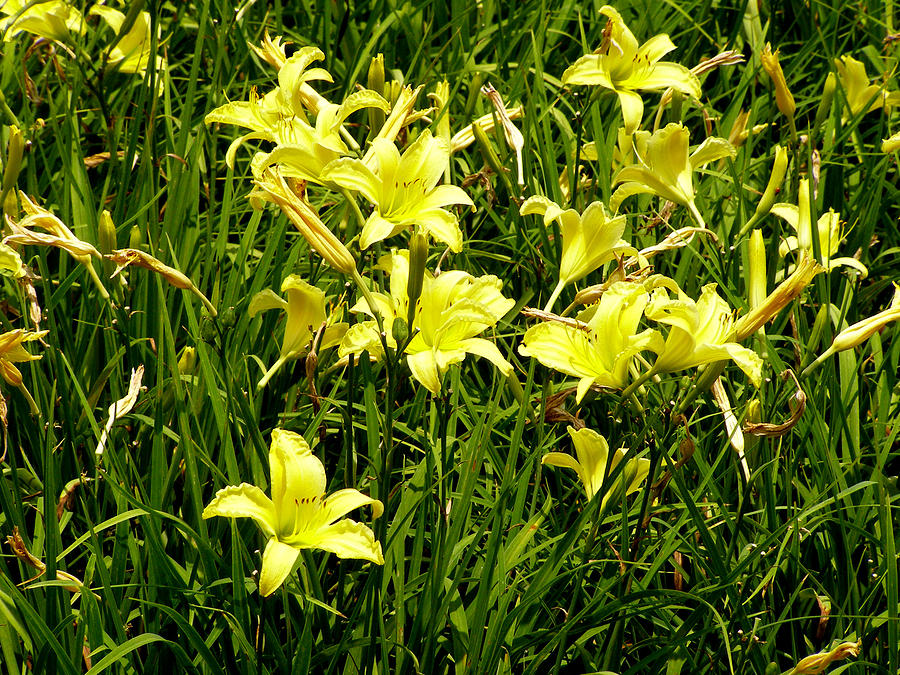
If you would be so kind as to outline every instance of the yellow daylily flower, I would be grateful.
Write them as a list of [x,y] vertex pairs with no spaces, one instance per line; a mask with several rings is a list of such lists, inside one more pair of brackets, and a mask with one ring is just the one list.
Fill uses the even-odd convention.
[[[263,387],[286,361],[299,358],[305,355],[315,334],[328,319],[325,307],[325,292],[305,282],[297,275],[288,275],[281,284],[281,292],[286,296],[286,300],[267,289],[256,294],[250,301],[248,312],[251,318],[261,311],[272,309],[280,309],[286,312],[285,330],[278,359],[266,372],[258,384],[259,389]],[[322,349],[338,344],[346,331],[348,326],[342,323],[326,326],[323,331],[321,340],[318,346]]]
[[63,42],[69,39],[72,34],[82,34],[84,30],[84,17],[76,8],[61,0],[53,0],[36,3],[32,0],[6,0],[0,7],[0,13],[6,16],[0,23],[0,31],[5,42],[22,32],[28,32],[40,37]]
[[625,387],[629,378],[629,369],[634,355],[643,350],[662,350],[662,338],[657,331],[649,329],[637,334],[638,326],[650,297],[642,284],[622,281],[613,284],[603,294],[598,303],[581,312],[576,320],[564,319],[546,321],[531,327],[527,330],[518,351],[521,355],[534,357],[545,366],[579,379],[575,401],[580,402],[589,389],[594,385],[619,389]]
[[163,263],[158,259],[142,250],[127,248],[114,250],[104,257],[117,265],[117,269],[112,276],[114,277],[127,267],[133,266],[149,270],[159,275],[168,283],[174,287],[190,292],[197,296],[205,307],[213,317],[217,316],[217,311],[215,307],[184,273]]
[[626,133],[631,134],[640,126],[643,113],[643,102],[637,90],[662,90],[671,88],[698,99],[701,93],[699,80],[689,69],[677,63],[659,61],[664,56],[676,48],[667,34],[658,34],[640,46],[616,9],[608,5],[601,8],[600,13],[609,18],[604,33],[604,41],[596,52],[581,57],[562,74],[562,84],[595,85],[611,89],[618,95],[623,115]]
[[613,184],[620,184],[611,197],[610,205],[616,212],[624,199],[634,194],[649,193],[687,207],[700,226],[705,227],[705,223],[694,202],[695,195],[692,180],[693,172],[713,161],[727,157],[734,157],[735,149],[726,140],[715,137],[708,138],[689,154],[689,132],[682,124],[673,123],[651,134],[645,131],[639,131],[633,136],[638,163],[621,168],[614,177]]
[[217,516],[233,518],[251,517],[269,538],[263,555],[260,576],[260,595],[270,596],[284,581],[291,572],[301,549],[316,548],[331,552],[342,558],[354,558],[368,560],[377,564],[384,564],[381,546],[368,526],[343,517],[349,512],[366,505],[372,505],[375,519],[383,513],[383,503],[352,489],[343,489],[325,497],[326,478],[323,463],[313,455],[308,444],[301,435],[281,429],[274,429],[269,453],[271,500],[259,487],[246,483],[221,489],[202,513],[204,520]]
[[827,350],[820,355],[814,362],[804,370],[802,376],[807,375],[833,354],[853,348],[863,343],[888,324],[900,320],[900,284],[894,283],[894,294],[888,308],[874,315],[849,326],[840,331]]
[[885,87],[869,83],[869,78],[864,64],[851,56],[845,55],[834,61],[850,113],[843,120],[887,106],[895,105],[900,102],[900,92],[895,91],[891,92],[886,91]]
[[205,124],[222,123],[249,128],[250,132],[239,137],[232,142],[226,154],[226,164],[233,166],[238,147],[250,140],[260,140],[274,143],[277,147],[269,153],[260,153],[255,156],[252,165],[254,175],[258,176],[270,165],[279,163],[283,175],[321,184],[320,174],[328,163],[352,152],[348,142],[354,143],[342,125],[351,114],[365,108],[376,108],[387,112],[391,107],[382,96],[371,90],[362,90],[352,93],[339,105],[327,101],[308,84],[313,80],[332,82],[332,76],[324,69],[309,65],[324,58],[324,53],[316,47],[303,47],[281,63],[276,55],[283,52],[283,47],[269,40],[270,48],[264,41],[263,53],[279,66],[278,86],[261,97],[253,90],[248,101],[230,102],[210,112],[205,118]]
[[[138,14],[132,26],[113,46],[107,54],[107,65],[124,73],[133,73],[145,77],[149,76],[147,70],[152,60],[154,69],[159,72],[164,68],[165,62],[162,57],[151,52],[153,38],[150,13],[143,11]],[[126,17],[123,13],[107,6],[96,4],[91,7],[89,14],[99,16],[117,36],[120,33]],[[160,93],[165,84],[163,78],[157,77],[157,88]],[[159,33],[157,32],[157,48],[159,48]]]
[[26,272],[19,253],[9,246],[0,242],[0,275],[7,276],[18,279],[25,276]]
[[637,253],[634,249],[621,239],[626,223],[625,215],[611,218],[602,202],[596,201],[589,205],[581,215],[573,209],[564,210],[557,204],[543,196],[532,196],[520,206],[520,215],[536,214],[543,216],[544,224],[548,225],[554,220],[558,220],[562,242],[562,252],[558,284],[547,303],[544,311],[549,311],[564,286],[579,280],[616,256],[623,253]]
[[[800,250],[806,251],[811,255],[813,251],[811,212],[809,201],[809,179],[800,179],[799,184],[798,205],[779,203],[772,206],[771,212],[787,221],[796,232],[798,236],[789,236],[779,245],[779,254],[783,256],[792,251]],[[819,251],[823,266],[829,271],[841,266],[851,267],[859,273],[861,278],[865,278],[868,273],[867,267],[853,257],[833,257],[844,236],[839,213],[830,209],[819,217],[814,234],[818,237]]]
[[458,252],[462,247],[462,236],[457,217],[443,207],[453,204],[473,206],[472,199],[458,186],[438,184],[443,174],[449,154],[447,143],[425,130],[401,155],[395,144],[387,139],[375,138],[365,162],[357,159],[343,158],[331,163],[322,174],[323,179],[360,193],[375,206],[365,223],[360,238],[360,247],[364,249],[413,225],[450,247],[451,251]]
[[[648,319],[670,326],[663,350],[659,351],[653,367],[653,372],[673,372],[712,362],[730,359],[734,361],[747,375],[756,387],[760,387],[763,361],[755,352],[734,342],[734,315],[729,306],[716,292],[716,284],[708,284],[703,287],[699,300],[695,301],[669,280],[662,279],[654,290],[650,301],[645,310],[645,315]],[[677,294],[677,299],[670,299],[666,286],[670,286]]]
[[900,132],[899,132],[883,140],[881,148],[882,152],[889,153],[894,151],[900,148]]
[[[426,274],[423,280],[422,290],[415,307],[413,323],[408,332],[413,336],[405,350],[408,365],[414,378],[435,395],[441,392],[441,377],[452,364],[462,362],[468,353],[485,358],[507,376],[513,369],[493,342],[476,336],[491,327],[510,310],[515,303],[502,295],[500,279],[492,275],[476,277],[461,271],[446,271],[436,277]],[[396,251],[379,259],[379,267],[390,274],[390,295],[372,293],[382,317],[388,347],[397,349],[394,324],[398,320],[406,321],[408,314],[408,296],[409,260],[407,251]],[[338,352],[342,357],[367,351],[373,358],[380,358],[383,351],[376,321],[369,320],[353,326],[348,330]],[[351,310],[371,315],[371,310],[366,302],[360,301]]]
[[548,465],[572,469],[576,471],[583,485],[588,501],[601,491],[605,478],[609,477],[624,460],[623,471],[603,495],[601,503],[601,512],[610,499],[619,494],[623,484],[626,495],[636,492],[649,475],[650,461],[644,458],[630,458],[626,460],[627,448],[619,448],[610,456],[608,443],[602,435],[591,429],[585,428],[576,431],[571,426],[567,430],[575,447],[576,457],[560,452],[550,452],[543,455],[541,462]]
[[39,416],[40,411],[29,391],[24,385],[22,374],[14,364],[38,360],[42,356],[29,353],[22,345],[26,342],[39,340],[49,332],[47,331],[29,331],[17,329],[0,334],[0,376],[11,385],[17,387],[28,402],[32,413]]

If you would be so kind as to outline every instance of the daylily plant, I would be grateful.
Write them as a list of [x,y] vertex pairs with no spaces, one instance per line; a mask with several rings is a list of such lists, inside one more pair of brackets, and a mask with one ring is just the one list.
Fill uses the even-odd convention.
[[[512,308],[514,301],[502,296],[500,279],[491,275],[476,278],[463,271],[446,271],[435,277],[425,274],[421,293],[415,308],[413,324],[407,328],[412,337],[404,352],[413,377],[435,395],[441,392],[441,377],[452,364],[462,362],[468,353],[486,358],[507,376],[513,369],[493,342],[476,336],[492,326]],[[408,314],[407,284],[409,272],[408,251],[396,251],[379,259],[379,267],[390,274],[390,295],[372,293],[383,320],[385,339],[390,349],[398,349],[394,323],[401,319],[405,324]],[[375,359],[381,358],[383,351],[376,321],[372,319],[352,326],[344,337],[339,350],[341,357],[368,352]],[[372,316],[372,310],[362,299],[351,309]]]
[[520,208],[520,215],[536,214],[543,216],[544,224],[549,225],[554,219],[559,222],[562,245],[559,280],[546,305],[545,311],[549,311],[565,285],[579,280],[619,254],[636,251],[621,239],[626,223],[625,216],[611,217],[602,202],[596,201],[589,205],[581,215],[573,209],[564,210],[554,202],[542,196],[533,196],[526,200]]
[[460,187],[444,184],[438,185],[448,161],[449,148],[446,142],[431,135],[426,129],[401,155],[393,141],[378,138],[374,139],[366,161],[348,158],[336,160],[323,171],[322,178],[348,189],[359,192],[374,205],[374,210],[365,222],[360,237],[360,248],[365,249],[414,225],[458,253],[462,247],[462,236],[457,217],[443,207],[454,204],[473,206],[472,200]]
[[603,42],[596,52],[581,57],[562,74],[562,84],[595,85],[610,89],[618,95],[623,115],[626,133],[631,135],[640,125],[643,114],[643,102],[637,90],[662,90],[671,88],[695,98],[700,98],[701,90],[698,78],[687,68],[679,64],[659,60],[676,48],[667,34],[658,34],[640,46],[616,9],[608,5],[601,8],[600,13],[608,18]]
[[0,374],[6,382],[19,389],[28,402],[33,414],[39,415],[40,411],[30,393],[24,385],[22,374],[14,364],[38,360],[42,356],[31,354],[23,347],[23,343],[41,339],[49,331],[29,331],[17,329],[0,334]]
[[642,284],[624,281],[615,283],[604,292],[598,303],[581,312],[575,320],[562,318],[546,321],[531,327],[527,330],[518,351],[521,355],[534,357],[545,366],[579,379],[575,398],[579,403],[591,387],[595,385],[619,389],[627,385],[633,356],[643,350],[659,351],[663,345],[660,333],[651,329],[636,333],[649,296]]
[[[651,372],[657,373],[678,371],[721,360],[733,360],[747,375],[756,387],[760,387],[763,361],[755,352],[734,342],[734,315],[727,303],[717,294],[715,284],[708,284],[703,287],[699,300],[695,301],[668,279],[662,278],[657,280],[651,299],[645,310],[645,315],[648,319],[670,326],[663,349],[659,351]],[[677,296],[674,300],[669,297],[669,290],[673,290]]]
[[[143,11],[138,14],[132,26],[115,44],[109,51],[107,58],[108,64],[122,72],[139,74],[146,77],[147,68],[153,56],[151,52],[152,40],[152,27],[150,13]],[[126,18],[124,13],[104,5],[97,4],[91,7],[89,14],[99,16],[117,36],[120,32]],[[164,61],[159,55],[153,59],[157,72],[163,65]],[[157,84],[162,87],[161,79]]]
[[31,0],[6,0],[0,7],[0,13],[7,17],[0,21],[0,31],[6,41],[24,31],[51,40],[64,41],[70,38],[72,34],[80,34],[84,32],[85,24],[83,15],[76,8],[61,0],[53,0],[36,3]]
[[[790,251],[801,250],[813,253],[813,234],[809,196],[809,179],[800,179],[799,184],[798,205],[783,203],[773,205],[771,212],[787,221],[796,232],[798,236],[788,236],[779,247],[779,255],[784,256]],[[819,251],[823,265],[829,271],[841,266],[846,266],[855,269],[863,279],[868,275],[868,268],[853,257],[833,257],[844,236],[839,214],[831,208],[820,216],[816,224],[815,235],[818,239]]]
[[710,137],[689,154],[689,131],[680,124],[673,123],[651,134],[643,130],[636,133],[633,140],[638,163],[621,168],[614,177],[613,184],[620,184],[611,197],[610,207],[617,211],[623,200],[634,194],[649,193],[687,207],[699,225],[705,227],[705,221],[694,203],[693,172],[718,159],[735,156],[735,149],[724,138]]
[[341,558],[358,558],[384,565],[381,546],[368,526],[342,516],[365,505],[372,505],[374,519],[383,514],[383,503],[352,489],[343,489],[325,497],[326,479],[323,463],[312,454],[307,442],[301,435],[281,429],[274,429],[269,454],[271,490],[271,500],[259,487],[245,483],[220,489],[201,515],[205,519],[219,516],[231,518],[251,517],[269,538],[263,555],[260,573],[260,594],[265,597],[272,594],[290,574],[302,549],[317,548],[334,553]]
[[585,428],[576,431],[570,426],[567,430],[575,447],[576,457],[563,452],[550,452],[543,455],[542,464],[572,469],[576,471],[585,491],[588,501],[601,491],[605,479],[608,479],[620,464],[625,461],[622,471],[611,486],[603,494],[601,504],[601,512],[611,498],[619,494],[622,485],[625,486],[625,496],[638,490],[649,474],[650,460],[643,458],[630,458],[626,460],[627,449],[623,448],[618,449],[610,456],[608,443],[602,435],[591,429]]
[[[322,290],[305,282],[297,275],[288,275],[281,284],[281,292],[286,296],[286,300],[267,289],[256,294],[251,301],[248,310],[250,317],[268,309],[280,309],[286,312],[285,330],[278,359],[266,372],[258,384],[258,388],[263,388],[286,361],[302,357],[306,354],[316,331],[326,323],[325,294]],[[323,349],[338,344],[348,328],[346,324],[335,324],[324,327],[318,348]]]
[[[895,91],[891,92],[886,91],[885,87],[870,83],[864,64],[851,56],[845,55],[834,61],[850,113],[849,117],[854,117],[860,114],[878,109],[885,106],[900,104],[900,92]],[[842,121],[846,121],[847,117]]]

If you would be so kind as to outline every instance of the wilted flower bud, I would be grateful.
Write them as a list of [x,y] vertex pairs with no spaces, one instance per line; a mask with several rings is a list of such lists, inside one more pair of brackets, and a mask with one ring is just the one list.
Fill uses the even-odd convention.
[[775,88],[775,92],[776,104],[780,112],[793,122],[796,106],[793,96],[789,90],[778,57],[779,51],[771,52],[771,45],[767,43],[761,55],[762,64],[764,69],[772,80]]

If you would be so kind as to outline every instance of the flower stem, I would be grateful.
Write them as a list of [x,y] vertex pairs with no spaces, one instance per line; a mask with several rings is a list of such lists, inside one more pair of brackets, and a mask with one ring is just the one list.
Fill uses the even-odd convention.
[[551,312],[552,308],[559,296],[565,285],[565,281],[560,280],[554,289],[545,306],[543,312]]

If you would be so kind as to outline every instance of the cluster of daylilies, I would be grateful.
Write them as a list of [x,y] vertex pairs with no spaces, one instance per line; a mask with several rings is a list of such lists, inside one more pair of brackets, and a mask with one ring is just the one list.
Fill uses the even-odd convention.
[[[862,262],[839,251],[845,231],[839,213],[830,210],[814,219],[815,175],[795,181],[796,203],[775,203],[791,162],[786,147],[776,148],[770,179],[737,241],[720,241],[723,232],[709,227],[696,200],[695,179],[702,168],[731,159],[750,130],[738,128],[729,140],[710,136],[692,146],[689,130],[679,122],[661,126],[661,110],[684,97],[699,104],[705,73],[737,64],[741,57],[727,51],[693,68],[661,60],[676,47],[665,34],[640,44],[613,7],[600,9],[607,22],[602,44],[562,72],[562,84],[610,89],[618,97],[623,123],[611,152],[614,190],[608,204],[595,200],[579,211],[537,193],[520,202],[519,217],[540,216],[560,254],[559,262],[546,260],[557,280],[542,309],[524,308],[523,315],[534,320],[516,346],[518,353],[574,380],[567,386],[581,406],[611,390],[640,410],[640,392],[661,382],[662,375],[701,368],[684,400],[711,388],[726,420],[735,414],[720,381],[730,360],[741,370],[750,386],[737,387],[749,402],[763,382],[767,364],[747,341],[799,296],[816,275],[842,266],[863,278],[869,272]],[[328,100],[312,83],[333,81],[328,71],[314,65],[325,54],[309,45],[292,51],[280,38],[266,38],[253,51],[278,72],[274,88],[216,108],[206,116],[207,124],[233,125],[248,130],[231,143],[225,159],[233,167],[243,146],[253,142],[251,203],[258,209],[272,203],[290,220],[316,254],[355,285],[357,299],[332,296],[293,273],[284,276],[279,293],[266,289],[250,300],[250,316],[274,308],[286,313],[278,359],[260,374],[258,387],[267,387],[285,362],[314,354],[313,370],[329,349],[335,368],[363,358],[409,376],[436,397],[444,394],[446,372],[472,355],[492,364],[515,392],[522,389],[509,356],[512,347],[490,338],[497,324],[514,322],[516,301],[504,295],[503,279],[452,269],[453,255],[465,249],[465,213],[476,208],[468,193],[452,183],[454,153],[476,142],[492,153],[486,133],[497,127],[515,154],[519,176],[523,176],[522,135],[513,122],[522,110],[505,106],[496,91],[490,91],[494,112],[453,132],[448,106],[449,86],[441,82],[429,95],[433,105],[419,110],[423,88],[386,83],[381,57],[374,59],[367,84],[339,101]],[[337,555],[383,563],[382,549],[370,528],[343,517],[360,506],[371,505],[377,518],[384,509],[382,502],[348,488],[327,496],[325,468],[301,436],[279,428],[273,431],[269,459],[271,497],[252,484],[221,488],[202,516],[252,517],[268,538],[261,569],[260,592],[269,596],[288,578],[302,548],[321,548]],[[14,189],[15,142],[11,139],[4,169],[5,234],[0,259],[4,272],[27,282],[28,274],[17,251],[26,245],[63,247],[83,266],[103,297],[110,297],[93,264],[102,255],[32,198]],[[542,462],[575,470],[589,500],[598,495],[600,510],[642,487],[651,467],[639,448],[611,450],[605,437],[580,423],[568,428],[575,454],[551,451]],[[732,307],[710,283],[694,298],[670,278],[653,272],[653,257],[675,254],[700,238],[720,247],[747,243],[746,296],[743,308]],[[36,4],[8,1],[1,8],[5,40],[24,30],[63,44],[84,30],[85,18],[67,3],[57,0]],[[641,194],[656,195],[670,208],[684,207],[695,224],[672,232],[650,247],[638,248],[629,240],[627,207]],[[145,73],[151,58],[149,20],[145,12],[129,18],[101,4],[89,10],[121,34],[106,58],[122,70]],[[848,118],[897,103],[900,95],[871,83],[861,63],[845,55],[829,85],[832,97],[839,86]],[[37,358],[22,347],[45,334],[36,327],[0,334],[0,374],[34,404],[14,363]],[[853,348],[900,315],[900,288],[888,310],[843,330],[806,372],[837,351]],[[216,309],[185,275],[138,250],[122,249],[106,255],[120,266],[139,265],[161,274],[169,283],[197,294],[212,315]],[[778,247],[786,267],[768,276],[762,223],[772,213],[794,230]],[[794,130],[794,103],[776,54],[767,49],[761,60],[773,83],[778,108]],[[655,124],[644,119],[644,92],[662,92]],[[325,205],[346,215],[340,233],[327,225],[320,214]],[[586,181],[561,181],[562,194],[574,206]],[[579,149],[580,157],[596,163],[599,149],[592,142]],[[581,283],[564,310],[555,309],[568,287]],[[884,141],[884,152],[900,146],[896,135]],[[349,124],[355,115],[369,122]]]

